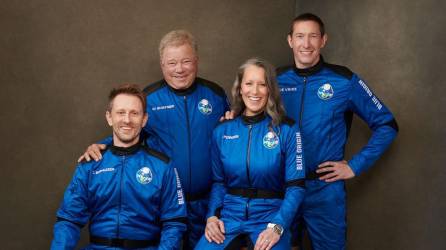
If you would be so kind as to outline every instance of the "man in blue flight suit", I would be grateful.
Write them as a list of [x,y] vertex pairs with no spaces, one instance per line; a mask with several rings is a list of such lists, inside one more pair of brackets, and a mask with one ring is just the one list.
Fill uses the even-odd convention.
[[182,235],[186,230],[186,208],[180,182],[177,173],[176,169],[172,168],[168,157],[156,151],[149,148],[140,141],[140,133],[147,121],[145,94],[134,85],[126,84],[111,91],[109,98],[109,106],[105,116],[113,131],[113,142],[104,150],[102,160],[95,162],[79,163],[73,178],[65,192],[64,198],[57,214],[58,219],[54,227],[54,238],[51,245],[51,249],[74,249],[79,239],[81,228],[89,221],[90,244],[86,249],[178,249],[181,242]]
[[[145,88],[144,91],[147,96],[147,109],[150,119],[144,128],[147,135],[149,145],[158,144],[160,150],[171,156],[173,166],[178,170],[183,186],[187,203],[188,217],[188,231],[183,245],[185,249],[192,249],[203,234],[206,223],[206,218],[208,199],[208,193],[211,188],[211,176],[210,143],[213,129],[218,124],[219,120],[229,108],[227,98],[223,89],[213,82],[197,77],[198,65],[197,44],[194,37],[189,32],[182,30],[174,30],[165,35],[159,45],[160,63],[164,79],[154,83]],[[83,156],[88,160],[92,157],[96,160],[100,158],[100,147],[96,144],[92,144]]]
[[[306,13],[295,18],[292,23],[290,32],[287,38],[289,45],[293,52],[295,65],[278,69],[278,80],[282,98],[288,115],[298,122],[303,136],[303,143],[305,150],[305,163],[307,168],[306,195],[299,212],[300,219],[298,224],[304,226],[308,232],[314,249],[344,249],[346,241],[346,198],[344,180],[357,176],[366,170],[381,156],[397,135],[398,126],[391,112],[376,96],[360,77],[345,67],[326,63],[320,54],[321,49],[325,46],[327,39],[321,19],[314,14]],[[344,150],[350,128],[353,112],[366,122],[372,131],[372,136],[366,145],[348,161],[344,160]]]

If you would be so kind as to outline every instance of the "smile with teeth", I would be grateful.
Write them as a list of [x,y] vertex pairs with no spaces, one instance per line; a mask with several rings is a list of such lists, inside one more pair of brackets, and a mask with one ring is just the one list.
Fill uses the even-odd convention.
[[248,95],[248,99],[251,101],[260,101],[261,99],[261,97],[249,96]]

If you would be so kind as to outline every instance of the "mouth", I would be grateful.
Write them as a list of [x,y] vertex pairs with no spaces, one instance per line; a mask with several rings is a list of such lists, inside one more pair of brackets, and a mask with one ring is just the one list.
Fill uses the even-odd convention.
[[252,96],[248,96],[248,99],[251,101],[257,102],[261,100],[261,97]]
[[310,55],[314,52],[312,51],[300,51],[301,54],[306,55]]
[[129,132],[133,130],[133,127],[129,126],[121,126],[119,127],[121,131],[125,132]]
[[185,80],[187,77],[187,75],[184,75],[180,76],[174,76],[172,77],[178,80]]

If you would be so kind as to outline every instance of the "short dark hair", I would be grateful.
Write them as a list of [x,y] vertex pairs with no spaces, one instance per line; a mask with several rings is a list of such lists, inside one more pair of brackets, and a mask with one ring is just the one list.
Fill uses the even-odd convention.
[[295,17],[291,23],[291,25],[289,35],[292,35],[293,33],[294,24],[298,22],[305,21],[312,21],[316,22],[319,26],[321,36],[324,36],[325,32],[325,27],[323,22],[320,17],[312,13],[303,13],[296,17]]
[[109,98],[108,111],[111,111],[114,98],[120,94],[125,94],[137,97],[141,102],[143,109],[143,113],[147,112],[146,111],[146,97],[143,91],[142,92],[138,85],[129,83],[124,83],[112,89],[109,95]]

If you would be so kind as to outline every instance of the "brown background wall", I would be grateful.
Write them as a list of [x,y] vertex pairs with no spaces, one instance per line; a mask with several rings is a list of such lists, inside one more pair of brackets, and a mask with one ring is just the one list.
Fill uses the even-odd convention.
[[[348,248],[353,250],[382,249],[444,249],[446,245],[446,198],[446,172],[443,165],[446,159],[445,98],[446,47],[445,16],[446,5],[444,1],[436,0],[410,1],[396,0],[330,1],[326,0],[314,1],[296,0],[296,13],[309,12],[318,13],[326,23],[329,40],[324,53],[326,60],[338,64],[346,65],[364,78],[379,97],[394,112],[400,127],[398,138],[385,155],[370,171],[360,177],[348,182]],[[366,125],[359,119],[355,117],[348,148],[348,156],[358,150],[368,139],[369,133]]]
[[177,0],[161,1],[138,1],[106,0],[102,1],[35,0],[31,1],[0,1],[0,71],[1,91],[0,95],[1,137],[3,141],[0,147],[3,157],[0,173],[0,235],[1,249],[48,249],[52,234],[52,226],[64,189],[72,175],[77,158],[87,145],[109,134],[104,117],[106,98],[111,87],[121,82],[133,82],[144,86],[161,78],[157,48],[159,41],[164,34],[173,29],[184,28],[195,34],[199,42],[200,66],[200,75],[223,85],[228,90],[233,81],[237,67],[249,57],[256,55],[267,58],[277,65],[288,61],[289,56],[285,41],[289,21],[294,15],[294,1],[235,1],[204,0],[184,1]]
[[[371,171],[349,183],[349,249],[441,249],[446,243],[445,215],[445,171],[439,164],[444,161],[446,131],[444,127],[445,103],[442,73],[446,68],[441,59],[445,57],[444,1],[427,0],[415,3],[397,0],[390,3],[386,1],[314,1],[238,1],[234,0],[154,1],[124,1],[120,0],[94,1],[43,0],[23,1],[2,1],[0,5],[0,94],[1,142],[0,149],[4,154],[0,170],[0,237],[3,249],[48,249],[57,207],[75,166],[75,161],[86,145],[107,135],[109,131],[103,117],[106,96],[111,87],[121,82],[134,82],[142,86],[161,77],[158,64],[157,45],[161,36],[172,29],[186,28],[196,35],[200,45],[200,75],[220,83],[228,90],[233,80],[236,68],[246,58],[256,55],[264,57],[277,65],[289,63],[291,56],[284,39],[290,20],[296,12],[311,11],[318,13],[325,19],[330,37],[325,53],[327,61],[346,65],[361,75],[397,116],[401,129],[398,140]],[[365,125],[356,118],[354,125],[348,151],[353,153],[365,142],[369,134]]]

